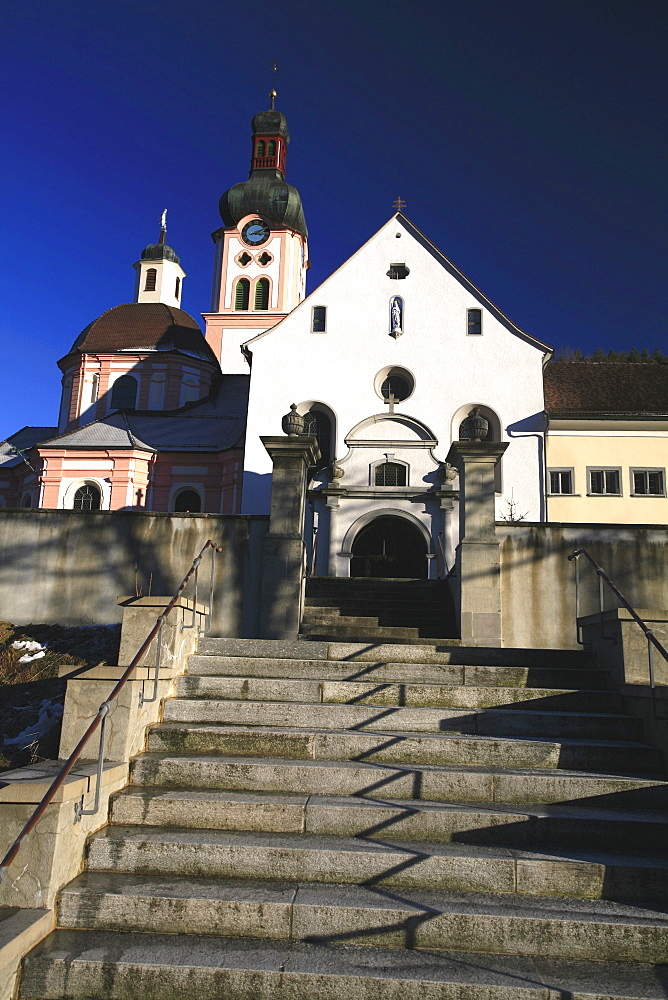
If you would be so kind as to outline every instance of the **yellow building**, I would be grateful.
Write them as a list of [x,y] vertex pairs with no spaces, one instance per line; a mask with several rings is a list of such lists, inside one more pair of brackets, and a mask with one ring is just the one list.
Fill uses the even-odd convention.
[[547,518],[550,522],[668,524],[668,499],[666,495],[666,471],[668,467],[668,365],[652,363],[572,361],[551,363],[545,367],[544,377],[547,420],[546,447],[546,476]]

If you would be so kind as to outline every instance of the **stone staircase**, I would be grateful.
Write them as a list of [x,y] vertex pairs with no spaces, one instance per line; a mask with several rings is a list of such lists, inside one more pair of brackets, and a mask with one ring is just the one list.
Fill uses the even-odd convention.
[[580,651],[472,649],[388,635],[347,642],[318,640],[329,625],[310,620],[325,630],[308,641],[205,639],[164,710],[164,721],[149,731],[146,751],[132,763],[132,784],[114,799],[109,826],[90,839],[86,870],[60,893],[57,930],[25,959],[19,997],[40,1000],[183,1000],[469,1000],[653,1000],[668,997],[668,785],[660,779],[660,753],[643,743],[639,721],[621,713],[619,697],[607,688],[607,676]]
[[396,580],[360,578],[356,579],[315,577],[307,582],[305,607],[301,630],[303,638],[352,640],[387,639],[401,643],[433,643],[435,639],[451,641],[458,635],[454,607],[448,582],[443,580]]

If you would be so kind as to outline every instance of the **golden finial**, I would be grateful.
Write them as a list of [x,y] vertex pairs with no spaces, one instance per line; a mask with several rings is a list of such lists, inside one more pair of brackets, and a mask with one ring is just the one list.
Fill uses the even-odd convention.
[[275,109],[275,100],[277,93],[275,87],[275,76],[277,68],[277,64],[273,61],[270,65],[272,72],[272,88],[269,95],[270,97],[270,109],[273,110]]
[[393,203],[393,208],[397,211],[401,212],[406,207],[406,203],[399,195]]

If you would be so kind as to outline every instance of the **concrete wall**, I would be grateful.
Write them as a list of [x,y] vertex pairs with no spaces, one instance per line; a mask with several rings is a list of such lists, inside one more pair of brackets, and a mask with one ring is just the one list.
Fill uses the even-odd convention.
[[[576,549],[585,547],[635,608],[668,608],[668,528],[648,525],[552,524],[531,523],[503,524],[497,522],[497,532],[501,545],[503,639],[505,646],[576,648],[574,564],[566,557]],[[589,563],[581,556],[581,579],[584,584],[580,613],[584,615],[598,611],[598,577]],[[609,590],[605,595],[605,608],[616,607]]]
[[[213,634],[242,637],[259,635],[259,599],[263,544],[269,518],[228,515],[144,513],[131,511],[87,512],[60,510],[0,510],[0,618],[19,624],[34,622],[73,624],[120,622],[122,611],[116,604],[117,596],[135,594],[135,563],[142,592],[147,595],[151,573],[153,595],[172,595],[201,547],[210,537],[224,548],[218,556]],[[199,600],[208,600],[210,566],[208,553],[201,564]]]

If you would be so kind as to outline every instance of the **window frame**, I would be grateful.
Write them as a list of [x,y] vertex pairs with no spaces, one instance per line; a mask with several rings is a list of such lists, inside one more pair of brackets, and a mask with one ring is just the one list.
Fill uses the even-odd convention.
[[[631,467],[629,471],[630,473],[630,496],[634,497],[653,498],[657,498],[666,497],[666,481],[665,468],[659,467]],[[635,489],[635,475],[640,473],[646,475],[649,486],[649,474],[653,473],[661,475],[661,492],[652,492],[638,493]]]
[[[323,305],[315,305],[312,307],[311,318],[311,333],[318,334],[323,334],[327,333],[327,306]],[[316,310],[323,310],[323,329],[315,329],[315,320]]]
[[[587,497],[623,497],[622,472],[622,468],[618,466],[613,467],[609,466],[586,466],[587,484]],[[592,473],[599,473],[597,472],[605,473],[612,472],[616,472],[618,477],[618,492],[613,492],[606,490],[602,492],[594,492],[592,489]]]
[[156,291],[157,279],[157,268],[153,267],[146,268],[145,277],[145,283],[143,291]]
[[[369,468],[369,486],[374,489],[391,490],[410,488],[410,464],[397,458],[392,454],[381,459],[371,462]],[[377,468],[388,464],[404,467],[406,475],[406,481],[404,486],[388,486],[375,483]]]
[[[180,483],[173,486],[170,494],[168,506],[170,513],[188,514],[200,514],[204,512],[204,503],[205,493],[204,486],[199,483]],[[200,511],[177,511],[175,508],[178,497],[187,492],[191,492],[199,497],[200,503]]]
[[[483,312],[482,308],[472,307],[467,309],[466,314],[466,336],[483,336]],[[479,313],[479,324],[480,328],[478,332],[472,333],[470,329],[471,324],[470,317],[472,313]]]
[[[253,312],[267,312],[271,306],[271,282],[268,276],[260,276],[254,283],[252,291],[252,300],[253,304],[252,309]],[[266,291],[266,305],[258,305],[258,296],[262,288]]]
[[[575,491],[574,467],[555,467],[547,469],[548,477],[547,490],[548,496],[554,497],[563,496],[575,496],[579,495]],[[561,490],[553,492],[551,477],[552,473],[561,475],[568,474],[570,478],[570,489],[568,492]]]
[[[233,295],[232,299],[233,311],[238,312],[246,312],[250,311],[251,292],[251,283],[249,277],[241,276],[236,279],[233,286]],[[237,305],[239,288],[243,289],[241,296],[241,304]]]

